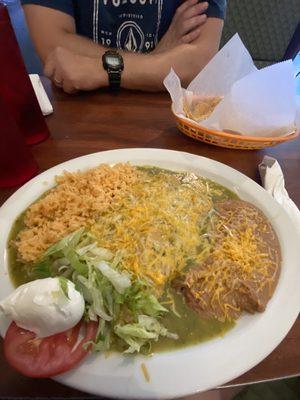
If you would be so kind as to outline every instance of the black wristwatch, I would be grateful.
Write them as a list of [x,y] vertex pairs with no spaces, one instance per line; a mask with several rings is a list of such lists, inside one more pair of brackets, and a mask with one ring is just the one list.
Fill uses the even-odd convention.
[[116,91],[120,89],[122,71],[124,70],[124,65],[123,58],[117,51],[113,50],[108,50],[103,54],[102,59],[104,69],[107,71],[109,80],[109,85],[112,90]]

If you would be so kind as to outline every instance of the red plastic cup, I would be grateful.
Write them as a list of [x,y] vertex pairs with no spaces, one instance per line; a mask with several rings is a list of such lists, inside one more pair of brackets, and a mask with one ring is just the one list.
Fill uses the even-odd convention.
[[9,111],[6,101],[0,92],[0,187],[11,187],[23,184],[38,172],[38,166],[30,151],[29,147],[26,145],[24,136],[15,122]]
[[9,105],[10,111],[25,138],[27,144],[34,144],[43,141],[49,136],[49,132],[37,100],[30,80],[23,61],[6,6],[0,1],[0,92]]

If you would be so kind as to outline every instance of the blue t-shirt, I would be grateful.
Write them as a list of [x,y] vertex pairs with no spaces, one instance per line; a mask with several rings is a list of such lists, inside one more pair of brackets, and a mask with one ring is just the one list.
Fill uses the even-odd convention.
[[[147,52],[153,50],[170,25],[176,10],[183,0],[20,0],[24,4],[36,4],[56,9],[66,13],[74,17],[76,24],[77,33],[87,37],[104,46],[127,50],[137,52]],[[224,18],[226,6],[226,0],[208,0],[209,7],[206,13],[208,17]]]

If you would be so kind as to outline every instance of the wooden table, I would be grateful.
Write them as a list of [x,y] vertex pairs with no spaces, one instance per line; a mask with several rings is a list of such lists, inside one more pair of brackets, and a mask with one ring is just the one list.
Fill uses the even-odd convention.
[[[57,90],[51,93],[55,114],[46,118],[52,136],[46,141],[32,148],[33,152],[42,171],[67,160],[94,152],[122,148],[145,147],[170,149],[188,152],[207,157],[228,164],[259,183],[258,165],[265,154],[276,157],[284,171],[287,189],[296,203],[300,208],[300,139],[270,149],[258,151],[242,151],[222,149],[197,142],[183,135],[176,128],[170,110],[170,100],[166,94],[149,94],[124,91],[118,95],[103,91],[96,93],[84,93],[74,96],[68,96]],[[231,384],[243,384],[291,376],[300,375],[300,319],[299,317],[288,335],[269,357],[247,373],[234,380]],[[68,388],[51,380],[34,380],[23,377],[8,366],[4,359],[2,347],[0,342],[0,397],[10,396],[55,397],[89,397],[82,393]],[[0,190],[0,205],[4,202],[16,189]]]

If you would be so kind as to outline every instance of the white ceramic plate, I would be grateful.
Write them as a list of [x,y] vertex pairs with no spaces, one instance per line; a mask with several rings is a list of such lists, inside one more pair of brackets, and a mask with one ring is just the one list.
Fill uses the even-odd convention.
[[[222,338],[217,338],[201,344],[175,351],[156,354],[151,358],[138,356],[126,357],[120,354],[115,354],[106,359],[101,355],[91,356],[72,372],[59,376],[56,380],[72,387],[98,395],[135,399],[172,398],[207,390],[225,383],[247,371],[266,357],[284,338],[292,326],[299,312],[300,298],[299,237],[293,223],[283,209],[256,183],[244,175],[225,165],[209,159],[182,152],[154,149],[124,149],[97,153],[71,160],[55,167],[34,178],[15,193],[0,209],[0,300],[13,290],[7,271],[7,253],[6,249],[8,234],[16,217],[29,205],[54,184],[54,176],[66,170],[70,171],[85,170],[103,163],[130,162],[135,165],[152,165],[171,169],[177,171],[190,171],[214,180],[234,191],[243,199],[251,202],[256,205],[266,214],[273,225],[280,240],[283,260],[282,270],[277,288],[265,312],[251,316],[246,315],[239,319],[237,325]],[[146,366],[152,379],[147,383],[141,369],[142,361]],[[2,318],[0,325],[1,335],[5,334],[8,322]]]

